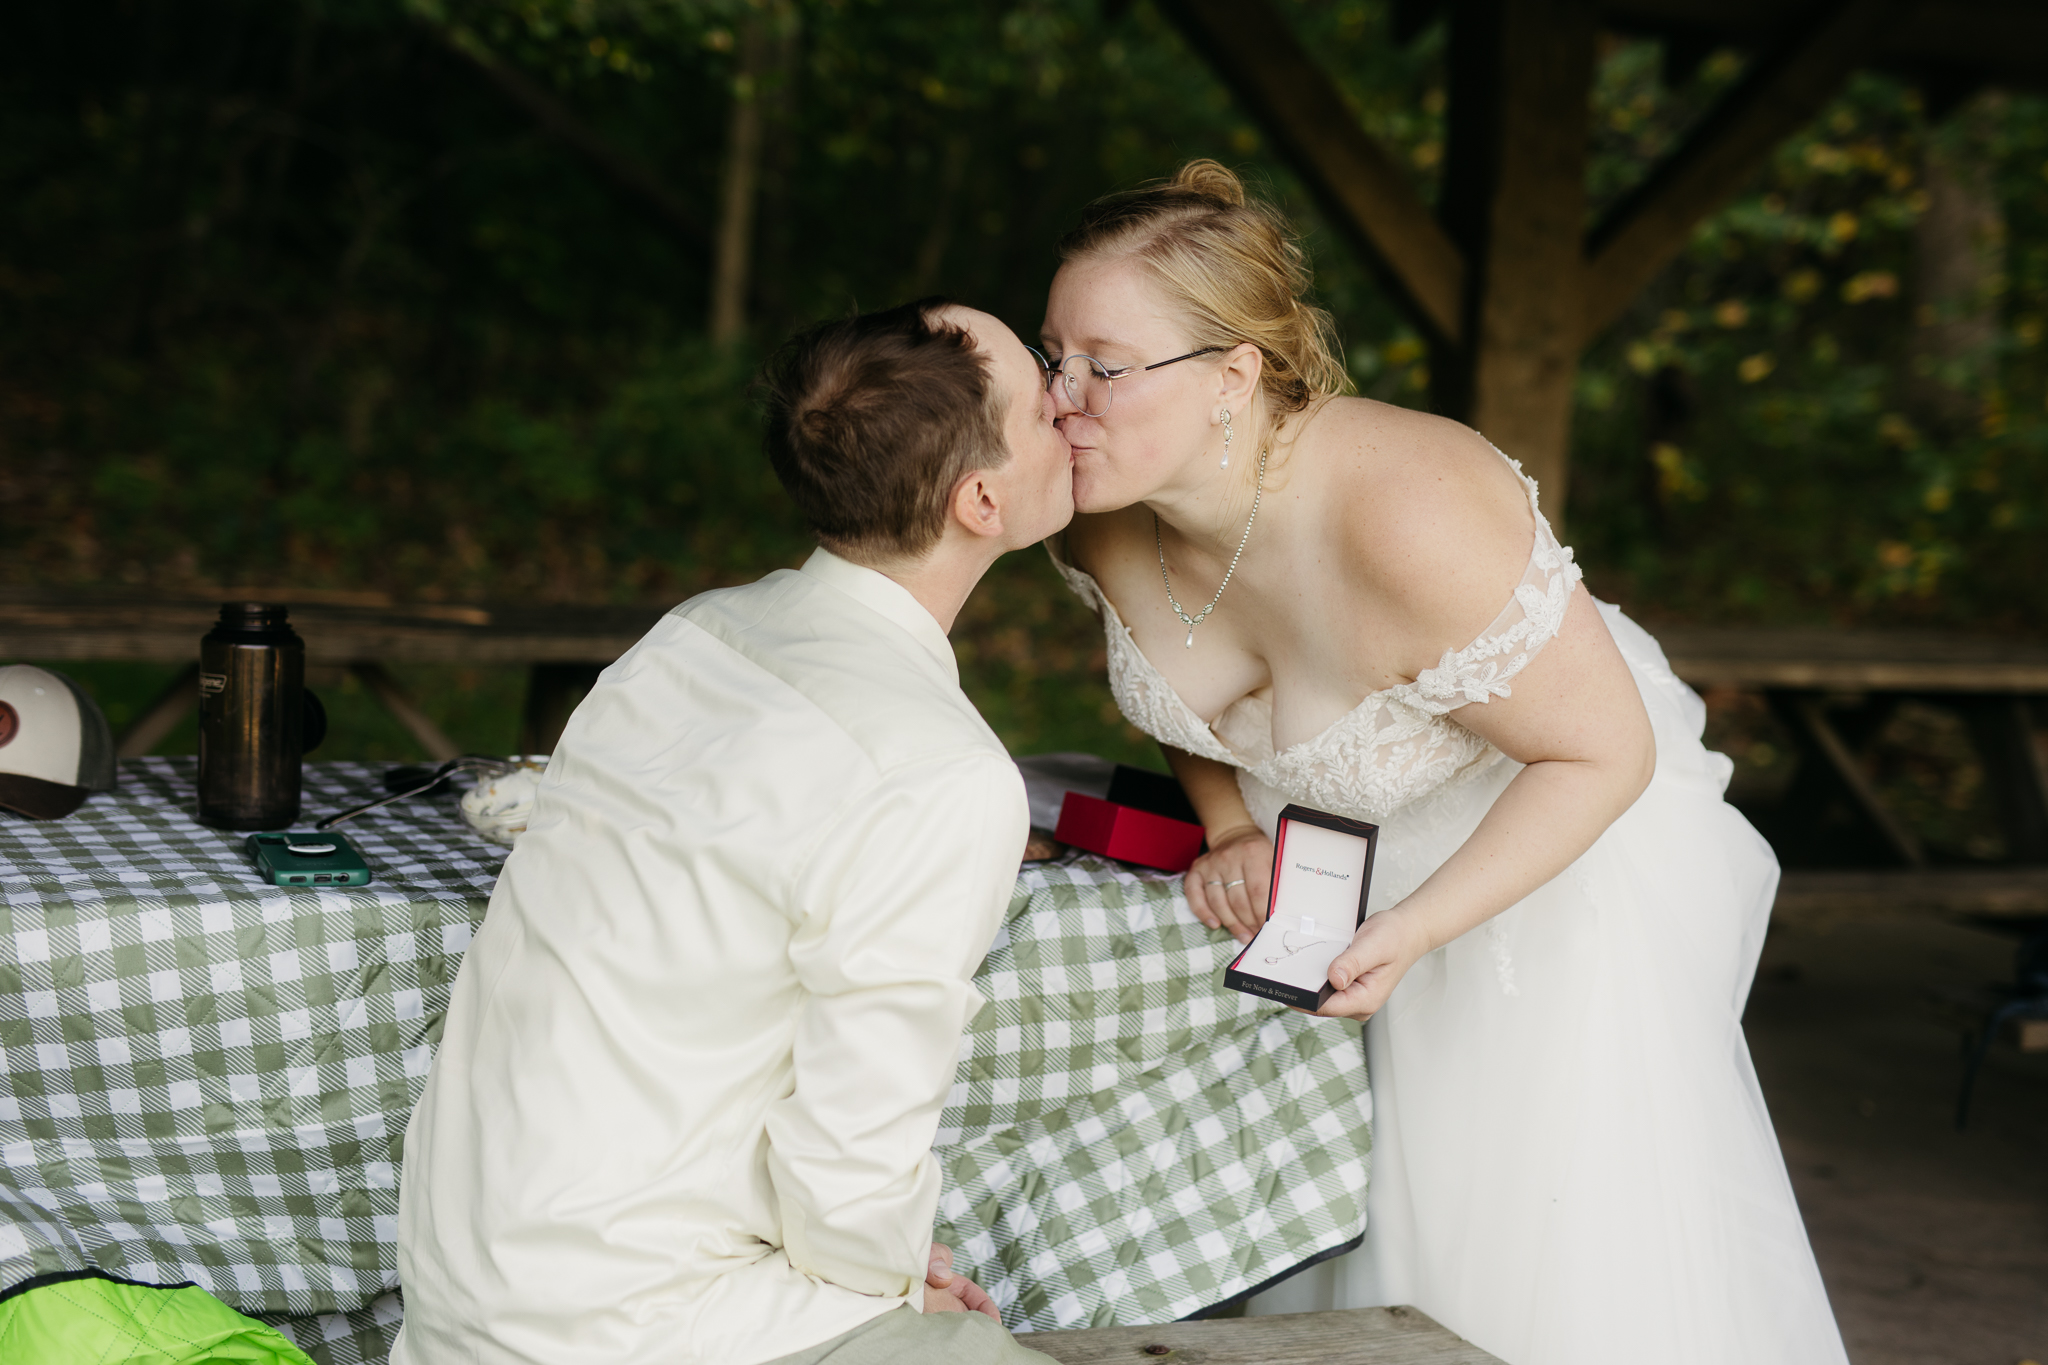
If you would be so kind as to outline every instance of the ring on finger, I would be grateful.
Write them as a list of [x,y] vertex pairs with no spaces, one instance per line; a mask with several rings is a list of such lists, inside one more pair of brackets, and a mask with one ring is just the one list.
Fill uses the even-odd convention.
[[1223,886],[1227,884],[1220,879],[1210,879],[1205,882],[1209,885]]
[[1227,889],[1230,887],[1245,885],[1245,879],[1238,879],[1227,882],[1221,883]]

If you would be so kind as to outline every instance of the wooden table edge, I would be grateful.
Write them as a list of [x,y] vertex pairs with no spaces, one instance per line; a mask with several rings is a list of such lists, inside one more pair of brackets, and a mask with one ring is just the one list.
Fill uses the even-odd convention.
[[1499,1358],[1478,1348],[1410,1306],[1354,1309],[1161,1324],[1152,1326],[1094,1328],[1020,1334],[1017,1342],[1067,1365],[1127,1365],[1154,1360],[1209,1365],[1503,1365]]

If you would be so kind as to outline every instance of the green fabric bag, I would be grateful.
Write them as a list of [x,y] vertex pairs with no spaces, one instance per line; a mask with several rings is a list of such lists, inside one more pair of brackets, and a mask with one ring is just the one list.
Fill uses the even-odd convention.
[[273,1328],[238,1313],[194,1285],[160,1286],[125,1280],[91,1270],[38,1276],[0,1293],[0,1360],[9,1365],[315,1365],[309,1357]]

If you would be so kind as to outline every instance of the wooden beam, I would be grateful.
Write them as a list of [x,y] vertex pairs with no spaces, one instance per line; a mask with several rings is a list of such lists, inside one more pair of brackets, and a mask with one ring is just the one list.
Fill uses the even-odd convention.
[[1596,33],[1591,0],[1467,0],[1453,11],[1450,54],[1451,130],[1441,217],[1469,266],[1463,320],[1466,345],[1440,348],[1431,361],[1438,410],[1466,421],[1523,464],[1541,486],[1545,508],[1554,519],[1563,511],[1574,384],[1580,352],[1589,99]]
[[1863,919],[1919,914],[1968,919],[2036,919],[2048,915],[2048,869],[1992,867],[1909,870],[1788,870],[1782,876],[1773,911],[1774,921],[1818,927]]
[[1446,0],[1394,0],[1392,11],[1392,32],[1396,43],[1406,47],[1441,18]]
[[1691,135],[1593,228],[1585,247],[1591,262],[1580,339],[1589,342],[1620,318],[1646,285],[1683,249],[1699,223],[1743,189],[1784,139],[1810,122],[1841,87],[1851,72],[1874,56],[1900,7],[1898,0],[1846,0],[1822,6],[1774,50],[1758,59],[1742,82],[1704,119]]
[[[296,602],[289,593],[251,596],[251,600],[291,601],[291,621],[306,642],[308,664],[345,665],[366,659],[390,663],[529,664],[544,662],[607,664],[635,644],[667,611],[667,604],[506,604],[488,607],[429,604],[383,607]],[[0,587],[0,658],[43,660],[112,660],[187,663],[195,656],[199,640],[215,624],[221,597],[201,599],[99,591]]]
[[[1910,0],[1872,58],[1872,65],[1913,81],[1932,67],[1971,73],[1988,85],[2034,90],[2048,86],[2048,7],[2035,0]],[[1598,0],[1603,27],[1630,35],[1703,42],[1750,51],[1768,50],[1781,36],[1785,21],[1806,7],[1791,0]]]
[[1925,868],[1928,861],[1920,840],[1889,807],[1866,774],[1851,747],[1831,723],[1819,698],[1808,696],[1792,696],[1785,700],[1784,712],[1809,748],[1825,761],[1867,819],[1874,825],[1898,857],[1911,868]]
[[125,759],[145,756],[167,737],[187,715],[197,709],[199,666],[195,661],[181,669],[136,719],[126,726],[116,741],[116,756]]
[[432,722],[381,664],[370,662],[355,662],[349,668],[380,703],[408,732],[433,761],[444,762],[460,755],[461,749]]
[[2048,643],[2022,638],[1912,631],[1667,627],[1655,632],[1673,672],[1696,688],[1728,687],[1822,691],[1992,694],[1997,693],[2048,694]]
[[1267,134],[1334,223],[1356,241],[1419,328],[1434,340],[1455,342],[1461,334],[1465,263],[1394,157],[1364,131],[1337,87],[1294,37],[1288,23],[1269,0],[1160,0],[1160,9],[1204,56]]

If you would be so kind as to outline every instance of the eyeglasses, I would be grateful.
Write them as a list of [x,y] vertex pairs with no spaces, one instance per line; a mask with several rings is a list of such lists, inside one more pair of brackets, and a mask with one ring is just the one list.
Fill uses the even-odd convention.
[[1112,370],[1094,358],[1077,354],[1064,357],[1056,366],[1034,347],[1027,346],[1043,372],[1046,389],[1050,393],[1055,377],[1063,380],[1068,399],[1087,416],[1100,417],[1106,414],[1113,399],[1113,382],[1140,372],[1155,370],[1184,360],[1231,349],[1223,346],[1211,346],[1142,367],[1128,366]]

